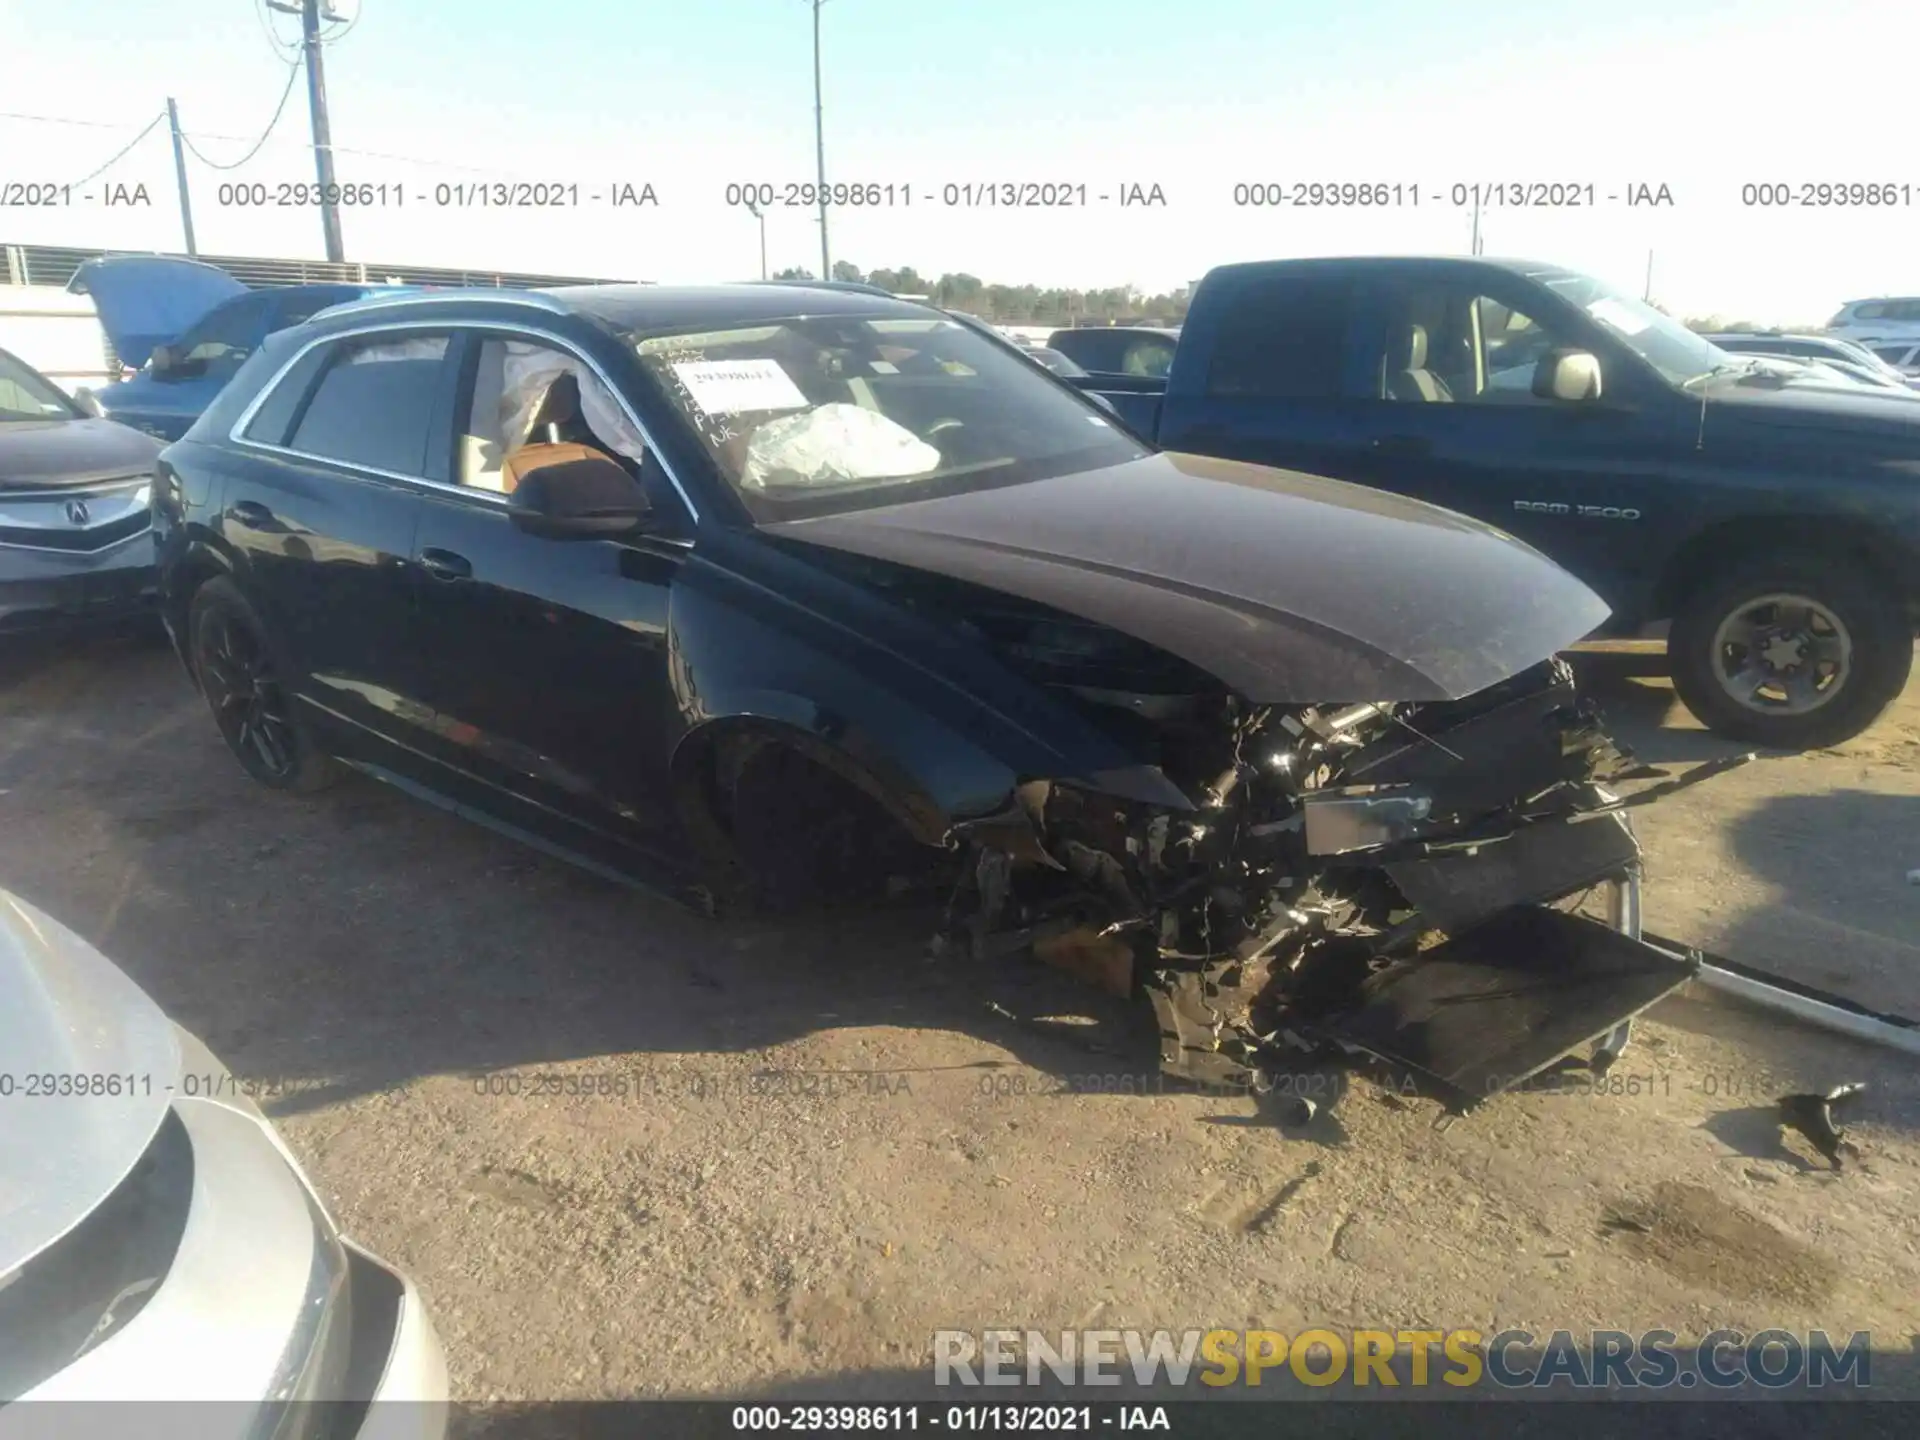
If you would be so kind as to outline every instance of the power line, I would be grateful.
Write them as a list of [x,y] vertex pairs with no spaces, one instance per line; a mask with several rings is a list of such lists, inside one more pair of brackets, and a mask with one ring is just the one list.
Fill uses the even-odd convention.
[[266,128],[243,157],[232,163],[214,162],[196,147],[186,132],[181,132],[186,147],[198,159],[211,168],[224,171],[240,168],[253,158],[264,145],[281,118],[299,72],[298,59],[289,65],[287,83]]
[[290,61],[298,57],[300,45],[286,43],[275,30],[269,15],[269,7],[264,0],[255,0],[255,10],[256,16],[271,48],[277,57],[284,62]]
[[105,122],[74,118],[49,116],[23,112],[0,111],[0,119],[8,119],[66,125],[80,127],[119,130],[129,128],[131,122]]
[[72,182],[68,188],[76,188],[91,181],[120,160],[161,123],[166,117],[166,111],[161,111],[131,140],[104,163],[82,178]]
[[[431,168],[512,179],[539,178],[532,172],[488,166],[473,166],[435,158],[336,145],[331,147],[336,155],[347,155],[398,162]],[[0,111],[0,120],[8,119],[91,128],[122,130],[128,128],[130,122],[108,122],[16,112]],[[246,142],[250,136],[182,128],[182,134],[203,140]],[[279,140],[272,143],[306,145],[305,141]],[[262,141],[271,140],[271,129]]]

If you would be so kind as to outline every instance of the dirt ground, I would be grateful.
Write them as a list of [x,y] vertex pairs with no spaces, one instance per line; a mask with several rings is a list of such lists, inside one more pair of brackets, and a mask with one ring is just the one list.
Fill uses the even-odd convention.
[[[0,881],[91,938],[242,1075],[285,1088],[268,1107],[351,1233],[417,1277],[445,1342],[456,1395],[471,1401],[737,1393],[879,1394],[924,1383],[932,1331],[944,1327],[1503,1327],[1872,1330],[1877,1352],[1910,1357],[1920,1341],[1920,1071],[1909,1061],[1691,993],[1659,1006],[1618,1068],[1621,1094],[1546,1091],[1504,1096],[1444,1128],[1434,1104],[1333,1075],[1300,1081],[1324,1106],[1305,1130],[1254,1099],[1160,1092],[1142,1034],[1121,1009],[1030,963],[983,968],[929,960],[916,916],[804,927],[718,926],[593,878],[364,780],[303,802],[255,788],[230,758],[170,653],[149,643],[0,655]],[[1920,849],[1920,686],[1877,730],[1840,750],[1764,761],[1643,812],[1649,928],[1909,1014],[1920,1014]],[[1854,1130],[1864,1158],[1837,1175],[1773,1126],[1777,1094],[1867,1079]],[[1602,696],[1644,758],[1663,763],[1722,753],[1656,683],[1607,678]]]

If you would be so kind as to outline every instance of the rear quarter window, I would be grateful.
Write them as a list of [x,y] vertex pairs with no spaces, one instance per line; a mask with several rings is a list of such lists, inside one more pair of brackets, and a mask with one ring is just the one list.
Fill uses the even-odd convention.
[[324,372],[293,429],[289,448],[312,456],[411,477],[425,476],[427,444],[446,359],[447,336],[372,336],[343,341],[329,349]]
[[1206,390],[1211,395],[1274,398],[1337,398],[1341,392],[1342,364],[1353,295],[1352,283],[1304,277],[1257,279],[1243,288],[1219,323],[1206,376]]

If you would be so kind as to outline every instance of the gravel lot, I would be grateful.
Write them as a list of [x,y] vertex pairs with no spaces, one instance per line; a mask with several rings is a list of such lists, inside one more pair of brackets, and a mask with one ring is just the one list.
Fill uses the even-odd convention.
[[[367,781],[351,781],[311,802],[278,797],[247,782],[164,647],[113,640],[0,654],[0,881],[91,938],[242,1075],[285,1088],[268,1106],[351,1232],[418,1278],[446,1343],[456,1395],[474,1401],[752,1392],[887,1393],[923,1377],[931,1331],[942,1326],[1452,1326],[1872,1329],[1878,1350],[1904,1354],[1920,1328],[1920,1077],[1910,1062],[1692,994],[1664,1003],[1616,1073],[1645,1078],[1637,1094],[1525,1093],[1437,1129],[1435,1107],[1356,1081],[1303,1133],[1248,1098],[1109,1092],[1151,1073],[1150,1047],[1127,1011],[1029,963],[980,970],[925,959],[925,920],[912,914],[782,929],[711,924],[559,864]],[[1841,750],[1765,761],[1644,812],[1650,929],[1920,1015],[1920,812],[1920,688],[1877,730]],[[1840,1176],[1781,1140],[1769,1117],[1777,1093],[1857,1078],[1873,1082],[1855,1128],[1866,1158]],[[1673,762],[1720,752],[1656,683],[1608,679],[1606,700],[1646,759]],[[533,1094],[540,1075],[628,1094]]]

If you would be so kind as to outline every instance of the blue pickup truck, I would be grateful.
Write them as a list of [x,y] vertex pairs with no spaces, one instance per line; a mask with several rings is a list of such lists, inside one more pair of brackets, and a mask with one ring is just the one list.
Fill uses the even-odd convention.
[[1528,542],[1587,581],[1614,610],[1605,634],[1634,635],[1667,620],[1669,666],[1680,698],[1712,730],[1748,742],[1793,749],[1835,744],[1867,728],[1905,688],[1920,611],[1920,401],[1788,362],[1728,354],[1642,301],[1565,268],[1476,258],[1301,259],[1215,268],[1197,289],[1166,377],[1091,375],[1073,382],[1103,398],[1131,429],[1160,448],[1317,473],[1411,496],[1488,521]]

